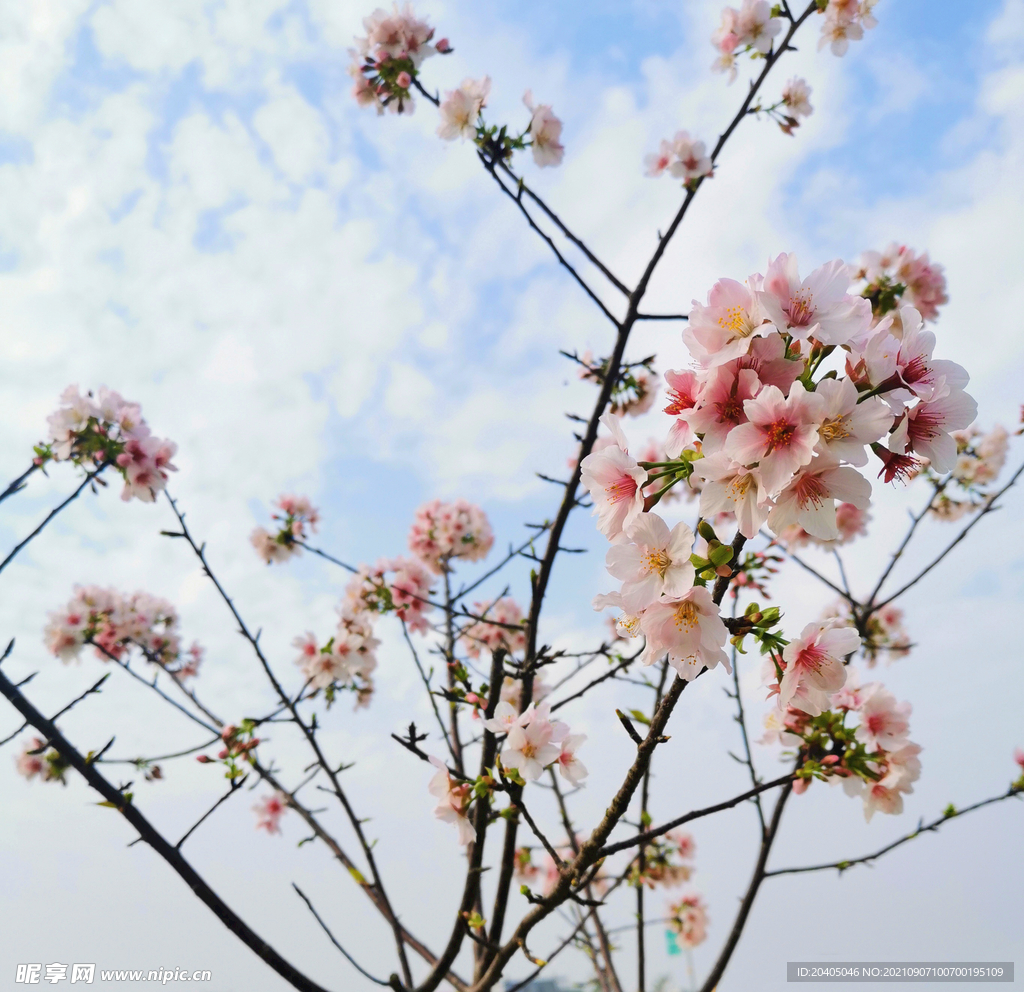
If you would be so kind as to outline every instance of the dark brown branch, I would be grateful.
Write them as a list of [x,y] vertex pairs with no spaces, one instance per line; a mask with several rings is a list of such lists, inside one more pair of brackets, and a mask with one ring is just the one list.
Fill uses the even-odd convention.
[[104,463],[93,471],[89,472],[74,492],[54,508],[30,534],[14,547],[4,560],[0,564],[0,573],[11,562],[22,549],[41,533],[48,523],[80,495],[83,490],[108,467],[109,463]]
[[377,868],[372,846],[366,839],[361,821],[352,807],[338,779],[337,772],[326,759],[316,738],[315,727],[302,719],[294,702],[281,686],[259,644],[258,636],[251,633],[228,594],[214,574],[205,557],[205,548],[196,544],[174,499],[165,489],[166,497],[181,527],[181,534],[201,563],[203,571],[211,581],[236,622],[241,636],[249,643],[279,699],[290,712],[294,723],[298,726],[331,784],[332,790],[345,812],[361,846],[375,887],[388,911],[385,915],[392,927],[404,979],[407,985],[412,986],[412,979],[400,926],[386,893]]
[[521,195],[517,195],[510,190],[498,175],[496,167],[501,161],[499,152],[486,152],[480,149],[478,156],[484,166],[503,192],[515,203],[531,228],[547,243],[559,262],[568,272],[601,311],[615,326],[619,328],[619,321],[572,265],[561,253],[551,237],[538,226],[522,201]]
[[832,869],[836,869],[840,874],[847,869],[858,864],[867,864],[927,832],[937,832],[941,826],[953,819],[995,803],[1024,794],[1024,788],[1014,785],[1005,793],[980,801],[951,813],[946,813],[927,824],[920,822],[915,830],[888,844],[871,854],[856,858],[816,865],[779,869],[765,872],[765,877],[812,872]]
[[370,981],[380,986],[393,988],[398,992],[402,992],[403,988],[397,975],[392,975],[389,981],[378,979],[361,967],[337,940],[319,915],[309,899],[293,881],[292,886],[305,903],[317,922],[334,945],[356,970]]
[[35,471],[39,470],[41,466],[34,462],[29,469],[12,481],[0,495],[0,503],[4,500],[25,488],[26,481]]
[[920,572],[912,579],[881,603],[870,605],[870,613],[881,609],[902,595],[922,579],[944,559],[968,534],[975,525],[989,513],[996,509],[996,501],[1015,484],[1024,471],[1023,463],[1004,486],[986,501],[984,508],[966,525],[952,542]]
[[0,692],[75,770],[138,831],[140,838],[165,860],[221,922],[266,963],[294,987],[305,992],[323,992],[322,988],[295,968],[244,923],[209,886],[184,858],[149,822],[125,795],[108,782],[91,763],[68,742],[54,724],[40,713],[0,671]]
[[768,830],[763,837],[757,862],[749,885],[728,938],[700,992],[714,992],[726,968],[741,935],[760,886],[766,876],[765,870],[770,850],[777,835],[785,805],[792,791],[793,785],[791,781],[785,785],[776,803]]
[[186,832],[174,846],[179,850],[191,834],[218,808],[241,788],[248,776],[247,775],[239,779],[233,779],[228,791],[219,798]]
[[790,774],[758,785],[730,799],[715,805],[692,811],[666,823],[638,834],[628,839],[603,846],[599,853],[599,857],[605,857],[656,838],[688,822],[731,808],[760,794],[769,790],[792,783],[794,777]]
[[554,223],[567,239],[577,246],[591,263],[618,289],[627,297],[630,292],[629,288],[610,271],[584,243],[581,239],[576,236],[533,190],[529,188],[523,179],[515,174],[503,159],[499,159],[499,165],[502,169],[517,186],[519,190],[533,200],[546,216]]

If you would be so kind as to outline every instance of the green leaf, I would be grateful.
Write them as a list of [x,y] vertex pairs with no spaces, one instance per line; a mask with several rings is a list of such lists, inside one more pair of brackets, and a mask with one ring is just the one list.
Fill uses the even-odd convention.
[[722,545],[710,551],[710,560],[716,566],[721,566],[727,564],[733,557],[734,553],[732,547],[727,545]]
[[650,726],[650,721],[643,713],[643,712],[636,709],[632,709],[628,711],[632,717],[639,722],[647,726]]

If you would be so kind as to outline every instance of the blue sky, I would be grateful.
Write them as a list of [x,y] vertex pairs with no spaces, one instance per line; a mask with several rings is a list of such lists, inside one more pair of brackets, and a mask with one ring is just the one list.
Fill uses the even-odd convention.
[[[1,477],[19,474],[65,384],[108,385],[139,401],[155,432],[180,443],[175,487],[222,574],[287,671],[295,634],[330,629],[343,578],[307,558],[279,571],[256,566],[247,538],[279,491],[307,491],[324,511],[323,545],[351,561],[401,553],[414,508],[427,498],[461,495],[485,505],[501,547],[554,511],[554,494],[534,473],[560,475],[573,447],[564,411],[585,412],[592,398],[557,348],[608,350],[609,328],[480,170],[470,147],[438,141],[432,109],[423,103],[409,120],[363,112],[350,101],[346,49],[368,10],[349,1],[21,4],[0,15],[0,285],[6,321],[0,340]],[[810,80],[816,112],[792,139],[752,119],[735,135],[651,286],[650,309],[680,311],[722,275],[743,278],[781,250],[797,250],[804,269],[900,239],[947,265],[951,299],[938,328],[940,354],[969,368],[983,424],[1016,420],[1023,349],[1013,302],[1023,291],[1020,261],[1024,7],[1018,0],[967,5],[881,0],[878,26],[842,60],[817,50],[814,22],[767,95],[792,71]],[[491,117],[522,124],[527,86],[566,120],[564,168],[522,172],[626,280],[635,278],[680,198],[675,184],[642,177],[642,155],[680,127],[712,140],[742,98],[744,75],[731,87],[708,71],[718,5],[639,2],[572,7],[547,3],[418,5],[457,49],[424,65],[428,84],[444,90],[468,75],[492,75]],[[961,551],[942,581],[920,588],[906,605],[916,653],[880,676],[915,707],[915,737],[926,746],[925,774],[903,818],[864,825],[855,804],[826,789],[811,790],[779,860],[864,852],[953,801],[969,801],[1005,786],[1024,687],[1000,624],[1021,607],[1020,497],[982,533],[987,555]],[[11,880],[0,915],[15,921],[18,960],[90,960],[158,967],[181,948],[223,980],[269,989],[279,985],[153,861],[74,783],[65,791],[25,785],[0,755],[7,815],[0,827],[0,871]],[[12,672],[39,670],[33,697],[56,708],[96,676],[97,661],[65,669],[46,656],[39,637],[46,615],[79,581],[148,589],[179,602],[187,634],[210,648],[203,690],[238,714],[264,701],[250,665],[193,564],[159,535],[168,513],[103,495],[80,503],[2,577],[5,632],[19,637]],[[788,908],[837,896],[885,921],[877,953],[1005,958],[1019,950],[1019,865],[1002,854],[1019,842],[1019,810],[998,808],[860,876],[780,882]],[[337,718],[329,740],[358,763],[352,780],[409,892],[406,915],[439,943],[431,906],[451,901],[449,873],[459,866],[447,827],[429,820],[424,774],[386,746],[389,731],[429,714],[392,628],[382,651],[381,691],[372,711]],[[374,961],[386,961],[386,937],[350,890],[324,884],[322,851],[253,835],[245,799],[196,842],[194,858],[263,931],[335,988],[361,988],[290,904],[289,881],[306,880]],[[706,679],[683,716],[664,764],[664,816],[743,787],[723,750],[737,745],[718,685]],[[593,549],[558,566],[544,638],[564,645],[601,637],[588,601],[608,586],[591,520],[577,516],[567,541]],[[705,968],[727,925],[751,836],[743,816],[697,833],[700,887],[712,907],[712,937],[696,958]],[[69,732],[89,741],[115,721],[125,754],[160,748],[187,731],[124,687],[69,719]],[[751,987],[768,966],[808,950],[798,913],[780,933],[765,899],[722,989]],[[592,736],[594,781],[581,800],[581,816],[598,813],[624,754],[609,726],[610,696],[581,709],[577,724]],[[218,789],[189,766],[143,794],[155,817],[177,825]],[[68,470],[3,505],[0,534],[9,544],[73,484]],[[828,599],[802,575],[787,574],[777,597],[795,627],[816,615]],[[686,364],[676,325],[644,325],[630,350],[658,353],[661,370]],[[874,525],[883,537],[901,530],[906,496],[880,491]],[[849,552],[854,581],[867,584],[885,548],[866,544]],[[628,426],[638,441],[665,428],[656,412]],[[526,598],[527,563],[509,575],[514,595]],[[743,682],[755,712],[763,705],[752,669]],[[948,533],[928,528],[920,559]],[[860,956],[866,944],[852,940],[837,950]],[[47,893],[62,893],[56,919]]]

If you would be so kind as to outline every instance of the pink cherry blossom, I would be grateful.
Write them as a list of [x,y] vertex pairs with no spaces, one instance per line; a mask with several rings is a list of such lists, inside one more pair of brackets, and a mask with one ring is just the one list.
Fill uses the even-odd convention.
[[467,845],[475,839],[475,831],[468,817],[468,809],[472,799],[472,787],[470,783],[454,783],[446,766],[438,758],[431,756],[430,761],[438,770],[428,784],[428,792],[439,800],[434,812],[437,818],[456,825],[458,833],[458,843],[463,846]]
[[662,175],[673,161],[674,155],[671,141],[661,139],[658,153],[650,153],[644,157],[645,176],[656,178]]
[[688,182],[711,174],[713,167],[710,157],[707,156],[704,142],[691,137],[687,131],[678,131],[672,141],[672,147],[674,158],[668,170],[672,176]]
[[628,453],[626,441],[617,417],[605,413],[600,422],[611,431],[616,443],[597,452],[593,451],[581,462],[581,484],[590,492],[594,505],[593,513],[598,519],[598,528],[610,541],[624,540],[623,533],[643,510],[644,502],[643,487],[647,480],[647,474]]
[[488,519],[482,509],[460,498],[452,503],[442,503],[439,499],[430,502],[418,508],[408,539],[410,550],[436,574],[442,574],[451,559],[458,558],[476,562],[487,556],[493,544],[494,538]]
[[835,459],[857,466],[867,465],[868,460],[866,446],[882,437],[892,425],[893,417],[891,410],[877,396],[860,401],[856,387],[849,378],[837,379],[824,379],[816,385],[815,394],[823,400],[822,421],[819,427],[819,451],[827,453]]
[[807,624],[800,636],[785,647],[783,657],[786,667],[780,684],[779,705],[784,708],[792,705],[800,708],[796,691],[798,686],[802,684],[821,692],[832,693],[841,689],[846,681],[845,657],[854,653],[859,649],[861,641],[856,631],[836,620]]
[[579,786],[588,773],[586,767],[576,755],[577,750],[587,740],[587,735],[583,734],[567,735],[561,743],[561,750],[557,759],[558,769],[561,775],[569,781],[574,786]]
[[763,337],[756,337],[752,339],[747,353],[728,366],[737,370],[750,369],[754,371],[762,385],[775,385],[786,394],[803,371],[804,363],[800,357],[792,358],[787,357],[787,347],[780,334],[771,333]]
[[864,699],[860,711],[861,723],[856,732],[857,739],[870,749],[881,749],[888,750],[898,747],[904,740],[909,729],[909,716],[912,708],[909,703],[897,703],[896,698],[879,683],[874,683],[864,687]]
[[502,764],[507,768],[515,768],[525,781],[536,781],[546,767],[557,761],[561,752],[558,742],[564,739],[568,732],[568,727],[558,722],[552,722],[547,719],[547,707],[545,703],[536,709],[532,703],[530,708],[521,715],[516,724],[510,728],[500,755]]
[[22,751],[16,759],[15,763],[17,772],[28,780],[38,776],[41,779],[45,779],[48,766],[44,756],[45,741],[37,737],[27,741]]
[[914,453],[928,458],[934,471],[941,473],[949,472],[954,468],[957,458],[957,445],[950,432],[969,426],[977,414],[977,402],[967,393],[958,390],[934,401],[920,403],[908,410],[889,436],[888,444],[889,450],[899,454]]
[[757,291],[760,287],[760,278],[752,275],[746,284],[730,279],[721,279],[709,290],[707,306],[694,300],[683,339],[694,359],[704,367],[715,367],[747,353],[753,336],[761,336],[776,331],[759,299]]
[[[461,641],[470,657],[477,658],[485,648],[492,652],[502,646],[512,653],[524,651],[526,644],[525,630],[521,626],[523,619],[522,609],[512,597],[502,597],[495,601],[474,603],[472,613],[485,618],[466,627],[462,632]],[[520,626],[519,630],[509,629],[508,625]]]
[[791,116],[796,117],[809,116],[813,113],[813,109],[809,102],[812,89],[804,79],[797,77],[791,77],[784,86],[781,97]]
[[534,160],[539,167],[556,166],[562,163],[565,148],[560,142],[563,125],[560,119],[553,114],[551,105],[534,103],[531,89],[527,90],[523,98],[523,103],[531,111],[531,119],[528,129],[531,140],[530,145]]
[[782,19],[772,16],[770,4],[765,0],[743,0],[737,23],[737,30],[740,45],[748,45],[761,54],[766,54],[770,51],[774,39],[782,29]]
[[702,449],[707,455],[720,451],[733,428],[748,421],[745,406],[746,401],[757,396],[762,386],[753,369],[739,369],[734,362],[713,369],[709,372],[700,395],[698,407],[691,412],[688,419],[689,426],[702,437]]
[[266,830],[270,834],[281,834],[280,821],[283,814],[287,811],[290,799],[284,792],[276,790],[269,795],[265,796],[252,807],[257,817],[256,829]]
[[739,532],[749,539],[754,538],[768,517],[772,504],[764,488],[759,470],[745,468],[723,452],[717,452],[694,462],[694,474],[704,480],[700,500],[700,515],[706,519],[713,519],[716,514],[730,513],[735,515]]
[[641,620],[641,628],[648,641],[641,659],[641,664],[650,665],[667,653],[669,662],[682,678],[692,681],[705,667],[713,668],[722,663],[727,671],[731,671],[728,657],[723,649],[729,634],[706,587],[695,586],[683,597],[674,601],[661,601],[653,604],[645,610]]
[[664,408],[664,412],[676,417],[665,442],[665,453],[668,458],[678,458],[681,452],[693,439],[694,433],[688,422],[688,417],[698,405],[698,399],[703,383],[696,372],[692,370],[669,370],[665,374],[670,403]]
[[694,948],[706,939],[707,916],[705,904],[698,894],[689,894],[684,896],[677,902],[668,907],[669,920],[668,926],[677,936],[679,943],[686,948]]
[[614,620],[614,627],[617,637],[630,638],[638,636],[641,631],[641,614],[632,614],[625,611],[622,595],[618,591],[607,594],[598,594],[592,601],[593,608],[598,611],[610,607],[619,609],[623,612]]
[[628,613],[637,614],[663,596],[672,599],[679,599],[692,587],[695,572],[689,560],[693,545],[694,536],[689,526],[681,522],[671,529],[659,515],[652,513],[641,513],[626,531],[627,541],[611,546],[606,555],[607,568],[612,576],[622,581],[621,593],[623,606]]
[[439,108],[441,122],[437,129],[437,135],[446,140],[473,138],[476,136],[477,120],[490,92],[491,81],[489,75],[480,80],[465,79],[459,88],[447,92]]
[[777,535],[793,525],[800,525],[808,534],[823,541],[837,541],[840,535],[836,520],[837,515],[835,500],[847,501],[860,509],[866,509],[870,501],[871,483],[851,467],[843,466],[830,457],[817,455],[807,467],[799,470],[793,480],[777,497],[775,505],[768,517],[768,525]]
[[829,262],[815,270],[803,281],[799,278],[796,255],[783,253],[770,261],[759,296],[769,318],[780,331],[785,331],[800,339],[813,338],[827,345],[845,345],[864,332],[871,322],[871,306],[868,300],[847,294],[851,281],[850,268],[840,260]]
[[728,435],[723,450],[738,462],[745,465],[758,464],[765,489],[771,494],[780,491],[793,477],[799,468],[811,461],[818,436],[818,427],[822,418],[823,401],[813,393],[808,393],[800,382],[795,382],[787,398],[776,386],[766,386],[755,398],[744,401],[744,410],[749,422],[735,427]]

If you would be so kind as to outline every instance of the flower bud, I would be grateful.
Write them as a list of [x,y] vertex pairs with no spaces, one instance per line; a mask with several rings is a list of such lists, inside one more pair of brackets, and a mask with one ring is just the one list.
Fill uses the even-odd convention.
[[403,89],[408,89],[412,83],[412,77],[407,71],[401,71],[396,78],[396,85]]

